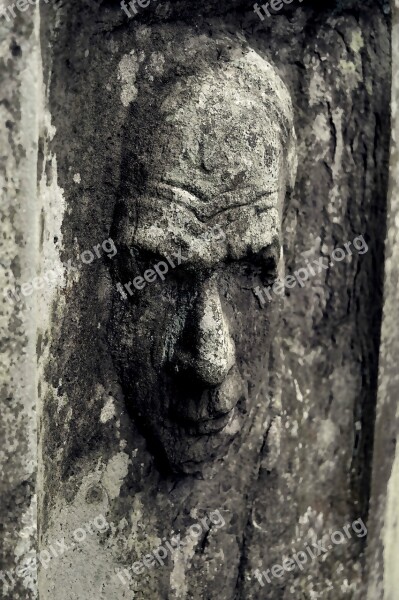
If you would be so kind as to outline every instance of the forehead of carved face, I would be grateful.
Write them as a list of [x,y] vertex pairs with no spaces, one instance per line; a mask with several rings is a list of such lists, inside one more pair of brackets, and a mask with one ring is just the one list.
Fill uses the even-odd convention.
[[229,66],[178,81],[169,89],[160,102],[155,135],[144,132],[140,158],[148,175],[144,191],[137,199],[137,220],[126,233],[129,242],[156,252],[189,246],[199,262],[208,263],[220,260],[226,250],[219,246],[194,244],[208,226],[218,222],[226,232],[229,258],[238,259],[249,253],[256,253],[279,240],[282,208],[287,184],[291,176],[289,172],[289,144],[293,134],[290,114],[291,106],[288,92],[271,66],[254,53]]

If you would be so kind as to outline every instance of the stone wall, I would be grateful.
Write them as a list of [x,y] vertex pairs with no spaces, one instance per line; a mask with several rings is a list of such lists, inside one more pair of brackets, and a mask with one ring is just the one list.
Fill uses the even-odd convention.
[[[11,70],[9,98],[0,107],[15,114],[4,142],[15,162],[6,165],[15,189],[7,191],[17,212],[17,234],[10,238],[6,266],[20,282],[32,279],[15,268],[16,243],[27,242],[21,255],[44,281],[52,269],[60,274],[54,282],[34,291],[22,316],[19,308],[5,300],[6,319],[18,320],[6,368],[25,373],[23,381],[38,383],[39,474],[37,486],[33,478],[36,449],[34,441],[36,386],[16,403],[20,415],[11,427],[4,411],[14,463],[6,463],[5,494],[15,498],[6,509],[6,532],[31,518],[35,486],[39,497],[40,600],[201,598],[291,600],[318,598],[329,600],[364,597],[366,537],[352,536],[317,558],[261,585],[253,571],[264,571],[359,518],[368,524],[381,319],[390,123],[390,12],[387,2],[295,2],[262,22],[247,2],[153,3],[129,20],[116,2],[43,3],[40,10],[40,41],[43,78],[38,75],[39,53],[32,11],[26,14],[28,32],[16,21],[17,35],[7,30],[3,69]],[[255,442],[232,446],[226,460],[215,461],[204,475],[171,473],[157,458],[138,421],[130,412],[111,356],[110,339],[115,338],[112,263],[101,245],[112,235],[116,207],[136,175],[134,153],[147,128],[156,129],[157,115],[151,102],[136,109],[144,85],[161,94],[173,62],[194,70],[200,62],[215,70],[235,52],[247,52],[250,47],[272,65],[280,75],[292,100],[297,140],[298,166],[295,190],[288,194],[283,219],[285,268],[288,275],[319,259],[330,262],[329,268],[309,276],[305,286],[286,291],[273,350],[273,402],[259,411],[254,422]],[[164,566],[156,564],[122,580],[115,575],[179,533],[185,544],[182,552],[172,551]],[[340,263],[332,261],[332,252],[362,235],[368,251],[354,252]],[[188,537],[189,527],[218,510],[221,516],[195,544]],[[6,568],[11,568],[22,537],[7,532],[4,555]],[[34,597],[34,583],[20,578],[5,598]],[[252,308],[254,328],[264,317],[260,306]],[[378,560],[372,568],[374,590],[381,572]],[[26,430],[17,454],[13,444],[25,426]],[[95,258],[87,265],[82,257],[89,250]],[[19,148],[27,167],[18,169]],[[101,515],[110,525],[93,526]]]

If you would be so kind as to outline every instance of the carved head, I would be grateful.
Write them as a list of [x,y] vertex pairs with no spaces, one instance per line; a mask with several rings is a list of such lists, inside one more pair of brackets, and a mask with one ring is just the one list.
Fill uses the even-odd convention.
[[[251,50],[239,57],[192,75],[168,81],[157,96],[146,95],[146,108],[136,108],[134,160],[124,168],[131,170],[133,182],[118,205],[114,235],[119,246],[119,266],[113,277],[114,289],[112,351],[126,397],[128,407],[158,451],[162,451],[174,469],[189,472],[199,470],[204,462],[217,460],[225,455],[232,441],[248,437],[255,412],[267,410],[271,344],[278,318],[278,301],[272,301],[261,310],[252,289],[271,284],[277,275],[280,259],[282,210],[287,189],[292,186],[295,175],[295,138],[289,93],[271,65]],[[134,281],[129,288],[115,287]]]

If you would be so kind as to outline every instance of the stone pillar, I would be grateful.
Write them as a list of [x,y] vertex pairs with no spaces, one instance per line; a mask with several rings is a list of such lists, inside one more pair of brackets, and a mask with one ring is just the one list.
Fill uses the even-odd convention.
[[36,596],[36,575],[35,553],[36,541],[37,429],[36,410],[37,388],[36,353],[36,320],[38,305],[30,283],[35,276],[39,255],[39,211],[37,198],[36,173],[38,146],[38,122],[40,117],[41,69],[39,41],[39,7],[29,5],[29,10],[15,13],[15,19],[10,12],[0,15],[0,155],[1,236],[0,241],[1,265],[1,309],[0,313],[2,350],[0,361],[1,380],[0,445],[0,597],[6,600],[33,600]]
[[399,554],[399,453],[398,446],[399,424],[399,410],[398,406],[399,380],[397,360],[399,352],[399,345],[397,332],[399,317],[399,143],[399,1],[393,3],[392,52],[392,127],[390,169],[389,203],[385,252],[385,270],[384,303],[379,368],[379,381],[373,464],[373,481],[370,508],[370,520],[368,554],[368,578],[367,599],[372,600],[376,599],[393,600],[397,598],[399,586],[399,573],[397,567],[397,558]]

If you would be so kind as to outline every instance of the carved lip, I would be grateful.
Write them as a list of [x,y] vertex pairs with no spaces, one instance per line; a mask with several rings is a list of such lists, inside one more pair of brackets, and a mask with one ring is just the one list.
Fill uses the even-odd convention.
[[227,413],[221,416],[216,417],[209,419],[197,421],[185,421],[183,425],[185,429],[190,435],[197,436],[206,435],[210,435],[218,433],[224,429],[231,420],[234,412],[234,408]]

